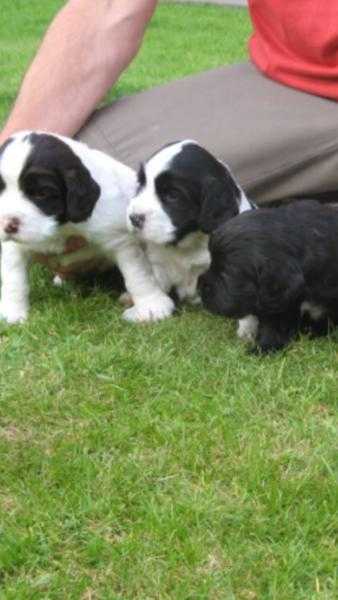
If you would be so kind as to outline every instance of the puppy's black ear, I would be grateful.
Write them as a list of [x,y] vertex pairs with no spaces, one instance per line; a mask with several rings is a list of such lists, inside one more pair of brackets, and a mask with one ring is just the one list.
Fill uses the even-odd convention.
[[296,261],[290,258],[285,261],[267,261],[262,271],[259,276],[259,284],[258,293],[259,309],[265,313],[270,314],[279,314],[288,310],[300,302],[305,291],[305,282],[302,271]]
[[203,185],[201,213],[200,214],[199,225],[202,232],[209,234],[221,224],[238,214],[239,210],[239,205],[240,191],[232,177],[226,170],[223,178],[211,177],[207,178]]
[[89,218],[100,195],[100,187],[94,180],[84,165],[79,168],[66,169],[64,176],[67,191],[66,202],[67,220],[76,223],[83,221]]

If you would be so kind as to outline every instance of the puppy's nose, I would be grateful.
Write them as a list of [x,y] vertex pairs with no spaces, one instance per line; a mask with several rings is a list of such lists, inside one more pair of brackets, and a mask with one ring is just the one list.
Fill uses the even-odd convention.
[[138,229],[142,229],[143,226],[145,221],[145,215],[141,214],[134,213],[129,216],[130,220],[133,226]]
[[20,221],[17,217],[13,217],[8,219],[4,227],[4,229],[5,233],[10,234],[15,234],[18,232],[20,225]]

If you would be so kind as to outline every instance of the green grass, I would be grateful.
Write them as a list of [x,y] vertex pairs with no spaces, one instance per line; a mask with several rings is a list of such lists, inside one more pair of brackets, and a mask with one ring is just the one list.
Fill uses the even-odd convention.
[[[141,328],[122,322],[121,309],[110,296],[99,290],[87,295],[70,283],[64,290],[51,287],[49,274],[36,266],[32,279],[32,310],[29,322],[21,327],[0,327],[1,400],[0,405],[0,600],[40,600],[334,600],[337,592],[337,497],[336,465],[337,335],[317,341],[300,339],[287,352],[265,359],[248,356],[235,334],[235,324],[187,307],[177,317],[159,324]],[[246,11],[197,6],[161,6],[151,26],[142,53],[117,87],[118,96],[191,72],[243,59],[249,27]],[[25,69],[51,16],[62,1],[2,0],[0,109],[3,120]]]

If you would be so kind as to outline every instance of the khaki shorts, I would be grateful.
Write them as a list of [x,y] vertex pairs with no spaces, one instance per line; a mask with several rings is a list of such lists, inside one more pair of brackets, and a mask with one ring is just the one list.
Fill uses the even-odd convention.
[[135,168],[158,148],[169,142],[186,138],[195,139],[228,164],[240,183],[251,197],[260,203],[298,196],[316,195],[338,190],[338,103],[298,91],[279,84],[265,77],[250,63],[215,69],[166,84],[159,87],[117,100],[110,105],[96,111],[79,133],[78,138]]

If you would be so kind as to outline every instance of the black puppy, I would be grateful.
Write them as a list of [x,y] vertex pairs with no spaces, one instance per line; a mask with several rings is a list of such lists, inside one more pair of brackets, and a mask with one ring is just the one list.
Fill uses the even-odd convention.
[[247,212],[229,221],[212,234],[210,241],[211,265],[208,271],[199,278],[199,288],[204,305],[211,311],[228,317],[253,319],[256,324],[255,338],[258,349],[263,352],[274,351],[286,346],[299,329],[305,313],[317,326],[329,318],[334,324],[338,324],[338,210],[309,200],[297,202],[293,205]]

